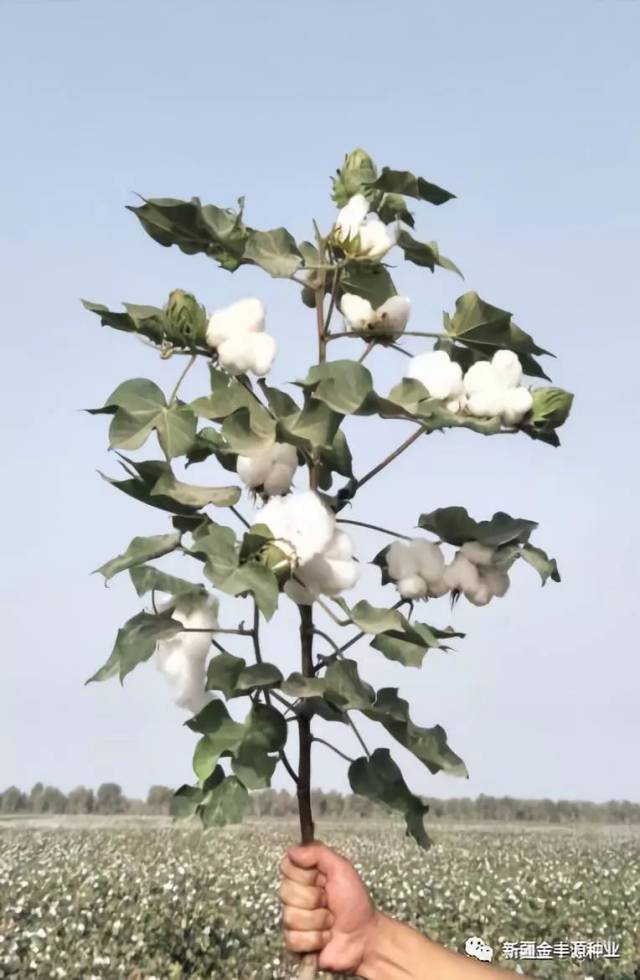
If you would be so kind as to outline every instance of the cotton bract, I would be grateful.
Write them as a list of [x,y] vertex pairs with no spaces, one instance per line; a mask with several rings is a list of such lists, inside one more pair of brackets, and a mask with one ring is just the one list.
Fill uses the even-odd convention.
[[385,225],[376,213],[369,211],[370,206],[363,194],[355,194],[340,211],[333,227],[333,239],[349,253],[356,257],[376,260],[382,257],[397,243],[398,229],[396,225]]
[[395,580],[400,595],[404,598],[412,599],[439,596],[448,590],[443,580],[445,565],[444,558],[440,549],[436,544],[422,539],[414,539],[410,541],[396,541],[389,548],[386,555],[387,570],[390,577]]
[[177,601],[172,617],[185,627],[205,631],[179,633],[169,639],[158,642],[155,658],[157,667],[169,682],[174,702],[180,707],[195,713],[199,712],[211,699],[211,695],[205,691],[205,668],[207,656],[210,649],[212,633],[218,625],[218,603],[213,597],[183,597]]
[[449,355],[444,351],[431,351],[417,355],[411,359],[407,376],[421,382],[433,398],[441,400],[450,400],[457,399],[463,392],[462,371],[460,365],[450,359]]
[[285,494],[289,491],[293,477],[298,465],[297,454],[295,447],[289,444],[277,443],[264,453],[253,457],[239,456],[236,467],[238,475],[249,489],[261,489],[264,494],[269,495]]
[[345,294],[342,298],[340,306],[348,332],[363,332],[370,331],[391,336],[397,336],[405,330],[410,314],[411,304],[409,298],[397,296],[391,297],[375,310],[368,300],[354,294]]
[[260,377],[266,375],[271,369],[276,352],[276,343],[272,336],[264,332],[265,322],[265,308],[261,301],[255,298],[247,298],[217,311],[210,317],[207,330],[207,342],[217,350],[219,364],[233,376],[250,372]]

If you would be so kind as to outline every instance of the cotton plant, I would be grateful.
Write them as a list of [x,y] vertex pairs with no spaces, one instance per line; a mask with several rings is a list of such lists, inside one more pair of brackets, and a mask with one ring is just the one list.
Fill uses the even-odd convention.
[[[389,748],[368,746],[357,727],[361,714],[416,757],[430,775],[467,776],[465,763],[449,744],[444,727],[416,722],[398,688],[375,689],[365,678],[367,660],[374,655],[415,671],[430,651],[448,648],[463,635],[445,622],[458,599],[479,607],[509,599],[510,571],[517,560],[530,564],[543,581],[560,581],[556,562],[530,540],[537,524],[500,511],[476,520],[463,505],[437,506],[425,488],[425,510],[411,515],[403,505],[402,455],[427,450],[429,434],[463,428],[484,436],[505,435],[559,445],[557,431],[569,415],[572,395],[549,384],[541,359],[548,353],[503,310],[467,290],[439,325],[420,322],[393,280],[386,256],[403,279],[402,259],[424,270],[460,272],[435,244],[417,239],[409,200],[440,207],[454,195],[410,171],[378,168],[363,149],[348,155],[332,181],[335,210],[310,239],[297,240],[285,227],[259,231],[245,222],[243,197],[237,209],[168,198],[150,199],[130,208],[150,237],[165,247],[176,246],[187,255],[202,254],[238,278],[234,303],[221,308],[212,289],[202,302],[183,289],[173,289],[162,306],[125,304],[123,312],[85,301],[102,324],[140,338],[163,359],[180,365],[168,396],[151,378],[125,379],[93,413],[110,416],[109,443],[124,472],[106,480],[158,516],[159,534],[137,537],[98,570],[105,580],[127,573],[144,606],[119,629],[109,658],[90,680],[124,677],[147,661],[156,661],[194,736],[193,781],[178,788],[171,806],[176,817],[198,817],[206,829],[241,820],[251,791],[268,787],[279,765],[297,789],[302,842],[313,840],[312,745],[347,759],[351,789],[400,813],[417,844],[428,846],[421,795],[430,793],[428,776],[411,790]],[[277,345],[289,344],[289,327],[270,311],[268,334],[264,303],[242,289],[242,269],[248,265],[300,292],[318,348],[314,364],[274,383]],[[366,520],[367,486],[391,465],[398,467],[395,529]],[[288,603],[300,621],[287,646],[299,645],[299,668],[287,673],[263,628]],[[362,471],[358,439],[400,421],[411,433],[369,471]],[[363,594],[367,562],[378,567],[387,601],[376,606]],[[374,352],[396,382],[381,393],[365,360]],[[180,397],[185,376],[196,371],[205,389],[196,399]],[[229,596],[248,606],[240,625],[230,623]],[[315,957],[304,958],[299,976],[315,976]],[[221,479],[192,480],[192,472],[217,472]],[[353,526],[370,545],[354,546]],[[320,723],[337,735],[318,738]],[[372,652],[358,660],[358,651],[367,641]]]

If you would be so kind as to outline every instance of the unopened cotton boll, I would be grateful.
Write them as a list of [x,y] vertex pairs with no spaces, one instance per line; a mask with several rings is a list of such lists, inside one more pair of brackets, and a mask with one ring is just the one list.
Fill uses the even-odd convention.
[[174,701],[178,706],[196,713],[204,707],[212,697],[205,689],[205,665],[211,642],[211,636],[218,624],[217,614],[218,604],[214,597],[182,597],[176,604],[171,616],[186,628],[201,632],[182,632],[166,640],[158,642],[155,657],[158,668],[167,679],[171,687]]
[[259,333],[264,330],[265,322],[265,308],[262,302],[256,298],[246,298],[217,311],[210,317],[207,330],[207,341],[213,347],[218,347],[222,342],[240,334]]
[[476,541],[469,541],[464,543],[460,549],[460,553],[476,565],[486,566],[491,564],[496,550]]
[[335,528],[335,517],[323,503],[318,495],[312,491],[306,491],[285,497],[273,497],[258,511],[257,522],[268,525],[278,545],[282,542],[289,545],[301,567],[328,546],[333,536]]
[[518,425],[533,407],[533,398],[530,391],[524,387],[518,387],[505,392],[503,401],[502,420],[505,425],[511,426]]
[[465,594],[475,592],[479,586],[479,575],[476,566],[463,555],[458,552],[451,563],[445,569],[443,576],[443,580],[451,591],[462,592]]
[[412,358],[409,366],[408,377],[413,378],[421,382],[433,398],[443,400],[455,398],[462,393],[462,370],[459,364],[453,362],[445,351],[430,351],[418,355]]

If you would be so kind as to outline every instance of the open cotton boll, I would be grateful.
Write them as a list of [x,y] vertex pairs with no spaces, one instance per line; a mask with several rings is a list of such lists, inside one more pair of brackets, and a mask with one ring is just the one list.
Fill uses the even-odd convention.
[[502,418],[503,424],[511,426],[518,425],[533,407],[533,398],[530,391],[524,387],[518,387],[505,392],[503,404]]
[[505,350],[498,350],[494,355],[491,362],[495,372],[506,388],[516,388],[520,383],[522,378],[523,372],[522,366],[518,357],[513,351]]
[[431,351],[417,355],[411,359],[407,376],[421,382],[433,398],[442,400],[454,398],[462,393],[462,370],[459,364],[452,361],[447,353],[443,351]]
[[481,582],[489,588],[493,596],[499,597],[503,597],[509,589],[510,584],[510,580],[506,571],[494,565],[480,568],[480,574]]
[[253,350],[249,339],[246,335],[240,334],[221,342],[217,349],[219,363],[229,374],[236,375],[243,374],[250,370],[253,364]]
[[259,456],[252,457],[238,456],[236,466],[236,470],[239,477],[248,488],[253,489],[263,485],[269,474],[273,465],[271,451]]
[[418,574],[418,561],[411,548],[409,542],[398,540],[393,542],[386,552],[386,561],[388,573],[393,580],[400,580]]
[[344,241],[355,238],[358,234],[362,223],[369,211],[369,204],[363,194],[356,194],[351,197],[347,203],[339,212],[336,220],[334,224],[334,234],[339,240]]
[[469,368],[464,376],[464,390],[467,396],[472,396],[493,389],[500,389],[503,387],[498,373],[491,362],[487,361],[477,361]]
[[276,354],[276,341],[272,336],[266,333],[262,333],[251,337],[251,359],[250,370],[258,377],[263,377],[269,373],[272,367]]
[[411,308],[411,302],[408,297],[394,296],[384,302],[376,311],[376,329],[388,334],[395,335],[402,333],[405,329],[409,319]]
[[462,592],[466,595],[467,593],[471,593],[478,589],[480,580],[478,571],[475,565],[467,558],[459,552],[458,552],[451,563],[445,569],[443,576],[443,580],[451,591]]
[[374,318],[374,311],[370,302],[363,298],[354,294],[346,294],[341,299],[340,308],[346,325],[347,331],[361,331],[369,327]]
[[217,311],[210,317],[206,335],[208,344],[215,347],[235,335],[264,331],[265,322],[265,308],[262,302],[256,298],[246,298]]
[[413,599],[423,598],[427,596],[428,587],[426,581],[419,574],[416,574],[400,578],[396,583],[397,588],[402,598]]
[[437,581],[428,583],[428,596],[431,598],[439,598],[449,592],[449,587],[444,578],[444,572],[443,577]]
[[490,602],[494,595],[487,583],[481,580],[478,586],[472,590],[467,590],[464,594],[468,601],[474,605],[479,606],[485,606]]
[[171,688],[174,701],[178,706],[196,713],[204,707],[212,697],[205,689],[205,663],[211,644],[211,636],[218,624],[217,616],[218,604],[214,598],[184,597],[176,604],[172,617],[182,623],[183,627],[203,631],[179,633],[167,640],[158,642],[155,657],[157,667],[167,679]]
[[265,524],[269,527],[274,537],[290,545],[293,550],[299,564],[303,565],[325,549],[333,537],[335,526],[335,518],[314,491],[305,491],[285,497],[273,497],[258,511],[257,522]]
[[482,390],[470,395],[467,399],[466,404],[466,409],[469,414],[477,418],[492,418],[496,416],[501,416],[504,409],[506,393],[504,389],[494,387]]
[[252,457],[238,456],[236,470],[241,480],[252,490],[261,486],[266,494],[280,494],[288,492],[294,474],[297,468],[297,453],[295,447],[289,444],[276,443],[264,453]]
[[287,493],[291,486],[292,477],[295,470],[284,464],[280,463],[275,463],[263,482],[263,489],[266,495],[279,495]]
[[285,587],[286,594],[299,604],[309,604],[321,594],[332,596],[354,586],[359,576],[359,568],[353,557],[351,540],[345,532],[336,530],[325,550],[296,571],[296,579],[290,580]]
[[368,213],[359,228],[360,254],[365,257],[374,260],[381,258],[397,243],[398,231],[395,226],[384,224],[376,213]]
[[435,543],[422,539],[414,539],[411,543],[411,549],[418,566],[418,572],[427,583],[438,582],[442,577],[445,567],[445,561],[441,550]]
[[469,541],[464,543],[460,549],[460,553],[476,565],[491,565],[496,550],[476,541]]

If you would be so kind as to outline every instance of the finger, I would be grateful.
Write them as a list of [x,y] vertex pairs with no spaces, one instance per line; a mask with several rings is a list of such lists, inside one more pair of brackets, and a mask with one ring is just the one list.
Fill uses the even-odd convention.
[[304,885],[313,885],[317,883],[316,881],[318,873],[316,869],[304,869],[294,865],[287,855],[281,860],[280,869],[282,875],[291,880]]
[[302,909],[287,905],[283,910],[283,923],[285,930],[294,931],[326,931],[331,929],[334,921],[331,913],[326,909]]
[[291,930],[285,932],[285,943],[288,950],[298,953],[307,953],[321,950],[330,941],[330,933],[319,931],[299,931]]
[[324,890],[313,886],[302,885],[285,878],[281,884],[279,892],[280,898],[283,904],[294,908],[311,910],[326,907],[326,896]]
[[316,880],[315,882],[316,886],[321,888],[325,888],[327,883],[327,877],[322,872],[318,872],[316,876]]
[[349,863],[341,856],[321,842],[314,843],[289,849],[288,856],[294,865],[303,868],[310,868],[315,867],[328,878],[345,870],[345,866],[350,867]]

